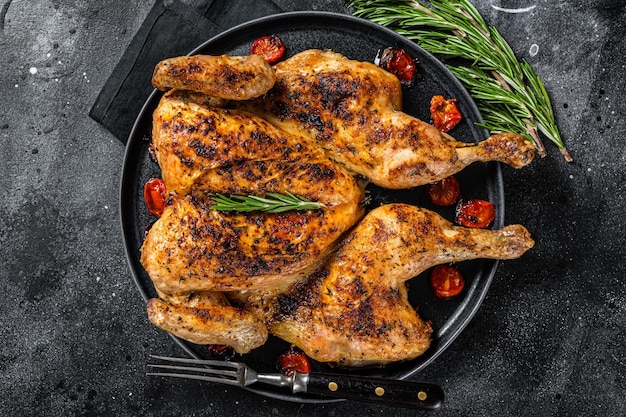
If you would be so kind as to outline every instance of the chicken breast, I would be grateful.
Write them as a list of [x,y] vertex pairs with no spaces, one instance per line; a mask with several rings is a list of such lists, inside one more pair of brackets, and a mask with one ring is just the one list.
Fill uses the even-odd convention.
[[[365,195],[352,175],[329,160],[315,144],[304,138],[287,133],[257,116],[241,111],[207,108],[171,93],[165,96],[154,113],[153,144],[170,199],[160,219],[150,228],[141,250],[141,262],[157,288],[164,293],[174,294],[198,290],[224,290],[256,288],[275,285],[298,278],[319,264],[332,248],[333,243],[360,219],[364,211],[361,203]],[[222,212],[211,209],[213,193],[262,196],[269,192],[292,193],[325,205],[321,210],[293,211],[275,214]]]

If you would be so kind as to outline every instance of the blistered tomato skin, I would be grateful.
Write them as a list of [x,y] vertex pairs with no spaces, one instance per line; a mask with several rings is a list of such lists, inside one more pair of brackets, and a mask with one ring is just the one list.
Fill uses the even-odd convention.
[[431,203],[438,206],[450,206],[456,204],[460,197],[460,186],[458,181],[455,176],[450,176],[425,187],[425,191],[428,198]]
[[456,222],[464,227],[473,228],[486,228],[492,223],[496,215],[496,210],[493,204],[489,201],[477,199],[473,199],[471,200],[459,202],[456,211]]
[[270,36],[264,36],[254,41],[251,47],[251,54],[262,55],[269,64],[273,64],[274,63],[281,59],[285,51],[285,47],[281,40],[275,34]]
[[430,281],[431,287],[435,296],[440,299],[449,299],[459,295],[463,289],[465,284],[464,279],[460,271],[455,267],[448,265],[438,265],[433,268],[430,273]]
[[146,182],[144,189],[144,198],[146,206],[151,214],[157,217],[161,216],[165,207],[167,195],[165,184],[163,180],[158,178],[153,178]]
[[445,133],[449,131],[457,125],[462,120],[462,116],[458,108],[456,99],[452,99],[446,100],[443,96],[437,95],[432,97],[431,102],[430,109],[433,125],[440,131]]
[[298,348],[292,345],[288,350],[279,356],[276,361],[278,370],[285,375],[290,376],[295,371],[303,373],[309,373],[311,370],[310,362],[307,356]]
[[416,65],[414,60],[407,52],[400,48],[389,48],[384,49],[380,58],[379,66],[397,77],[404,86],[411,86],[415,80]]

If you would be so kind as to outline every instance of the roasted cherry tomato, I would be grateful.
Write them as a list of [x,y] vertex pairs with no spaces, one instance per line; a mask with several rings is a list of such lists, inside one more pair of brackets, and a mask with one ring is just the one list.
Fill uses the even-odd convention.
[[285,51],[285,47],[280,39],[274,35],[269,36],[264,36],[254,41],[251,47],[251,54],[262,55],[269,64],[274,63],[281,59]]
[[415,77],[416,65],[414,60],[407,52],[400,48],[393,48],[389,47],[389,48],[384,49],[378,63],[380,67],[393,74],[398,78],[403,85],[410,86],[413,84]]
[[465,282],[461,272],[455,267],[447,265],[437,265],[430,271],[430,284],[435,296],[441,299],[448,299],[457,296],[463,290]]
[[165,184],[163,180],[158,178],[152,178],[144,185],[144,199],[147,207],[150,213],[157,217],[161,216],[164,209],[167,196]]
[[288,376],[290,376],[296,370],[303,373],[307,373],[311,371],[311,366],[308,357],[298,348],[292,345],[288,350],[279,356],[276,361],[277,367],[280,372]]
[[458,181],[454,176],[450,176],[425,187],[426,195],[432,204],[440,206],[450,206],[455,204],[460,199],[460,186]]
[[236,353],[233,347],[227,345],[219,344],[211,344],[206,346],[212,357],[219,360],[229,360],[234,357]]
[[443,96],[437,95],[432,97],[430,107],[430,111],[434,126],[441,132],[448,132],[458,124],[461,120],[462,116],[457,106],[457,99],[452,99],[446,100]]
[[494,205],[488,201],[477,199],[473,199],[471,200],[459,202],[456,211],[456,222],[463,226],[473,228],[487,228],[495,218],[496,212]]

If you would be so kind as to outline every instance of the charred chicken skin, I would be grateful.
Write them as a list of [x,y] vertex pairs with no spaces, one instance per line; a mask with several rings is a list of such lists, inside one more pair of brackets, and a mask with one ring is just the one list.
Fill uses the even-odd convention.
[[[183,57],[161,62],[154,71],[153,84],[166,92],[153,115],[153,145],[169,196],[164,212],[148,233],[141,250],[141,261],[153,282],[160,298],[148,301],[148,316],[155,325],[193,343],[228,344],[243,354],[265,343],[268,331],[296,345],[316,360],[358,366],[410,359],[422,354],[430,344],[431,328],[408,302],[405,282],[432,265],[476,258],[510,259],[520,256],[534,244],[525,228],[515,225],[497,231],[470,229],[454,226],[433,212],[402,204],[387,205],[370,211],[362,221],[364,192],[353,176],[358,175],[386,188],[407,188],[440,180],[476,161],[498,160],[519,168],[532,161],[533,146],[517,134],[498,134],[476,145],[460,142],[419,120],[401,112],[401,86],[396,77],[371,64],[356,62],[331,52],[311,50],[296,55],[269,69],[255,57]],[[324,204],[322,209],[274,214],[221,212],[211,209],[213,193],[264,195],[269,192],[292,193]]]

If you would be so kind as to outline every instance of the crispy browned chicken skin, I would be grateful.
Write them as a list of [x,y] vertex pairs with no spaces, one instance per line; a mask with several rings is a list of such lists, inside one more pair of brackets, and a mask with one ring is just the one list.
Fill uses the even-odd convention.
[[202,303],[198,303],[193,300],[197,293],[191,293],[188,299],[175,302],[169,302],[156,298],[148,300],[147,305],[148,318],[156,326],[181,338],[197,344],[215,344],[232,346],[237,353],[246,353],[266,342],[268,334],[267,327],[257,317],[247,310],[230,306],[222,293],[214,292],[203,296],[206,300]]

